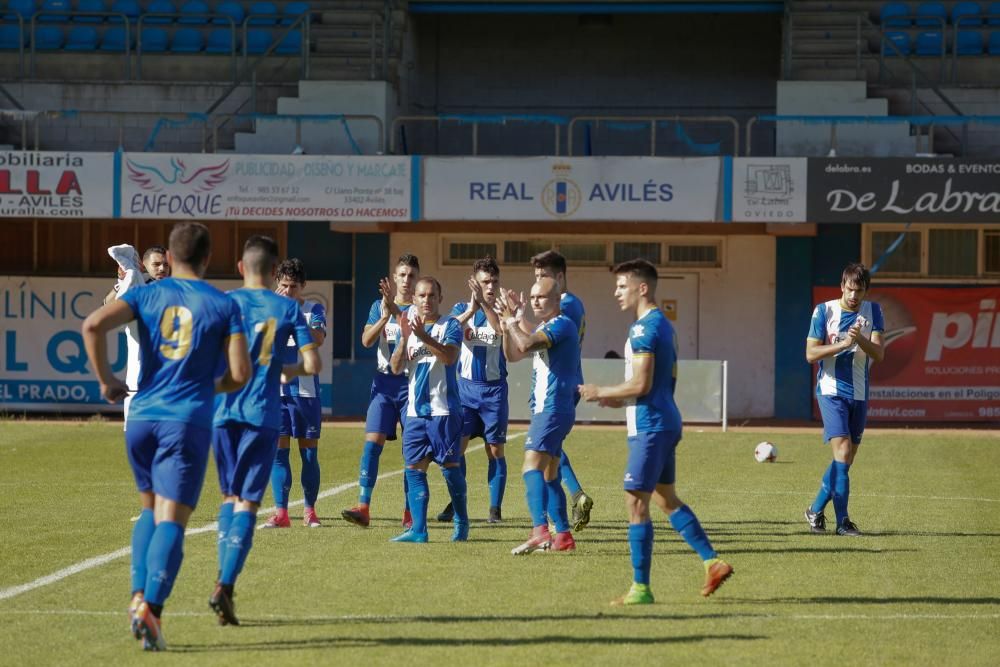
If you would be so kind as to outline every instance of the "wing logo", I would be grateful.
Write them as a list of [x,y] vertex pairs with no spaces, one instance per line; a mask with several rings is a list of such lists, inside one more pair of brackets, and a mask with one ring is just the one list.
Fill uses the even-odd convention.
[[168,188],[182,187],[199,193],[211,191],[225,181],[230,163],[229,159],[219,163],[198,168],[188,168],[184,161],[172,156],[169,168],[164,170],[156,166],[141,164],[130,159],[125,159],[129,179],[145,191],[160,192]]

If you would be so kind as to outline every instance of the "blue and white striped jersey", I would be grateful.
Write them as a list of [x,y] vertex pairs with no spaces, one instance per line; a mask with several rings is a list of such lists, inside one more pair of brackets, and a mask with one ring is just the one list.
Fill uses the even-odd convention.
[[578,387],[578,376],[580,360],[579,332],[574,322],[563,313],[540,325],[535,330],[544,332],[549,341],[549,346],[534,352],[531,391],[529,399],[529,407],[533,415],[544,412],[575,414],[575,393]]
[[[582,354],[582,346],[584,341],[586,326],[586,319],[584,306],[581,300],[576,296],[569,292],[565,292],[561,294],[560,304],[561,312],[572,320],[578,329],[579,337],[579,346]],[[583,384],[582,359],[578,362],[577,375],[577,380],[578,384]]]
[[[320,384],[318,375],[295,376],[290,383],[281,385],[281,396],[287,396],[309,398],[320,398]],[[322,305],[314,301],[306,300],[300,305],[300,309],[309,330],[319,330],[325,333],[327,329],[327,323],[325,309]],[[293,364],[298,362],[298,347],[294,335],[287,338],[286,351],[283,364]]]
[[[382,374],[393,375],[390,366],[390,359],[400,336],[400,327],[395,315],[390,317],[379,337],[377,348],[377,371]],[[366,326],[374,325],[381,317],[381,299],[377,299],[372,304]],[[408,303],[396,303],[404,315],[413,304]]]
[[[868,400],[870,358],[857,344],[837,355],[819,361],[816,395],[835,396],[857,400]],[[857,313],[841,308],[840,300],[836,299],[817,305],[814,310],[807,339],[815,340],[824,345],[833,344],[843,339],[850,328],[859,318],[863,318],[861,330],[862,335],[870,337],[873,332],[884,333],[884,318],[879,304],[867,301],[863,301]]]
[[653,308],[631,325],[625,347],[625,380],[633,378],[633,362],[636,357],[646,356],[653,359],[653,381],[647,393],[632,400],[626,405],[627,432],[630,437],[641,433],[658,432],[681,429],[681,416],[674,399],[677,368],[677,341],[672,325],[659,308]]
[[[461,407],[457,375],[457,364],[444,365],[418,337],[411,333],[405,343],[409,381],[407,417],[420,417],[445,416],[452,414],[461,414]],[[433,339],[445,345],[460,347],[462,342],[462,332],[458,321],[447,315],[430,324],[425,324],[425,329]]]
[[[507,375],[506,362],[502,348],[502,335],[494,330],[490,325],[485,313],[480,309],[463,325],[463,341],[459,363],[459,377],[467,381],[481,383],[492,383],[504,380]],[[451,314],[454,318],[468,311],[468,303],[462,302],[454,305]]]

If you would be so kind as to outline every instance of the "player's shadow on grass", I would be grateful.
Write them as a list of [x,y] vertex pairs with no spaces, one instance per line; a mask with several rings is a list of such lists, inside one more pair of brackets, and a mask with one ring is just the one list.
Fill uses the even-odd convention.
[[980,533],[974,532],[949,532],[927,531],[873,531],[865,530],[862,536],[893,537],[968,537],[977,538],[1000,537],[1000,533],[994,533],[984,532]]
[[874,597],[844,596],[816,596],[814,597],[756,598],[752,599],[727,597],[723,599],[725,604],[764,604],[768,605],[781,604],[870,604],[874,605],[899,604],[971,605],[1000,605],[1000,597],[957,597],[935,596],[896,596]]
[[718,612],[691,614],[637,612],[633,609],[620,609],[616,611],[582,614],[500,615],[455,616],[451,615],[431,616],[393,616],[385,617],[373,616],[313,617],[289,618],[241,619],[240,628],[265,627],[312,627],[326,625],[344,625],[375,624],[379,625],[421,623],[434,624],[471,623],[536,623],[542,621],[568,622],[575,621],[610,621],[618,620],[693,621],[731,619],[734,614]]
[[[723,555],[738,554],[765,554],[828,553],[848,554],[852,553],[873,554],[917,552],[917,549],[891,549],[856,547],[795,547],[761,548],[726,549]],[[673,549],[664,551],[657,551],[656,554],[673,555],[691,555],[690,549]]]

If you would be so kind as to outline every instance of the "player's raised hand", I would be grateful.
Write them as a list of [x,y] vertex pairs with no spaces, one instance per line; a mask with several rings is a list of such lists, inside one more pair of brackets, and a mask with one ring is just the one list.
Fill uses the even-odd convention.
[[485,305],[485,299],[481,285],[474,279],[470,278],[467,282],[472,294],[472,297],[479,305]]
[[413,326],[410,315],[413,311],[410,311],[399,318],[400,332],[401,339],[398,344],[405,344],[405,342],[409,336],[413,331]]
[[381,295],[383,312],[387,311],[394,316],[398,318],[401,312],[397,304],[395,303],[396,289],[395,283],[389,277],[383,277],[379,282],[379,291]]
[[128,388],[126,384],[117,378],[113,377],[107,384],[103,383],[100,384],[101,395],[110,403],[116,403],[121,400],[123,400],[128,393]]
[[588,402],[596,402],[599,400],[598,393],[598,386],[594,384],[582,384],[577,387],[582,399]]
[[414,334],[420,341],[426,341],[430,339],[430,335],[425,329],[426,322],[425,318],[414,313],[412,318],[411,325]]

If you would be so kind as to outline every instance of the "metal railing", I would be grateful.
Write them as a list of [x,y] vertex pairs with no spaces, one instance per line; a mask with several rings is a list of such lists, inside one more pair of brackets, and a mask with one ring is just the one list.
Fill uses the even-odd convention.
[[561,127],[568,122],[562,117],[522,114],[498,115],[455,114],[443,114],[441,115],[428,115],[398,116],[392,123],[389,146],[389,152],[395,155],[397,151],[397,137],[401,136],[403,129],[407,123],[434,123],[440,131],[442,124],[451,123],[470,126],[472,146],[472,155],[479,155],[479,133],[481,125],[505,125],[509,123],[551,124],[553,128],[553,142],[554,150],[553,155],[559,155],[561,146]]
[[302,123],[311,123],[326,124],[339,123],[343,129],[348,140],[354,149],[355,154],[364,154],[359,143],[355,140],[349,127],[350,122],[372,123],[376,129],[376,153],[384,153],[385,147],[384,123],[380,117],[367,114],[237,114],[214,114],[211,118],[211,132],[213,152],[217,152],[219,128],[234,120],[244,120],[278,122],[290,122],[295,124],[295,142],[297,147],[302,147]]
[[682,127],[686,123],[697,123],[718,124],[730,126],[732,130],[732,155],[738,155],[740,143],[740,124],[735,118],[728,116],[684,116],[674,115],[672,116],[582,116],[571,118],[568,127],[568,148],[567,155],[572,157],[575,134],[575,130],[578,125],[588,125],[592,124],[599,127],[601,123],[610,124],[649,124],[649,134],[650,156],[657,156],[657,126],[661,123],[675,123]]

